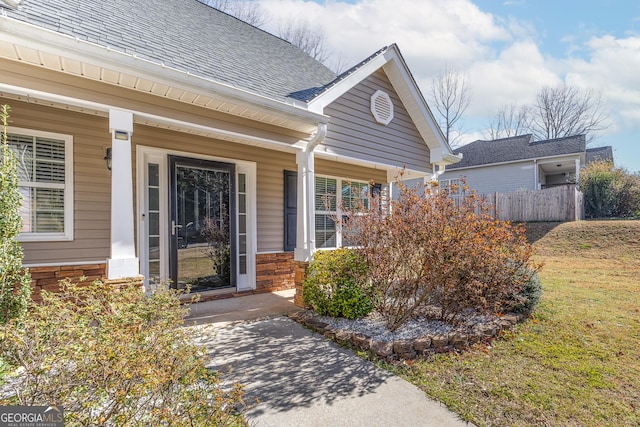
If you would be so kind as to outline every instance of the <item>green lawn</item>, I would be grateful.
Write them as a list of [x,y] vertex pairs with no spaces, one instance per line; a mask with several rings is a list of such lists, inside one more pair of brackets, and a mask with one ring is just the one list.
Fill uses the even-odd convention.
[[386,366],[391,370],[420,387],[430,396],[444,403],[464,418],[480,426],[527,426],[536,425],[571,426],[640,426],[640,221],[590,222],[560,224],[551,230],[537,224],[538,232],[533,235],[537,252],[536,259],[545,263],[540,275],[545,293],[542,302],[533,317],[489,345],[482,345],[462,354],[436,355],[432,359]]

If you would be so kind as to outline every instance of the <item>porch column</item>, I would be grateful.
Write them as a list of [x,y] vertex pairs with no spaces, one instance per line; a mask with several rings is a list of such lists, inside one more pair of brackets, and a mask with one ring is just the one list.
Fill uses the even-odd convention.
[[314,205],[315,189],[314,156],[313,151],[309,152],[305,150],[297,153],[296,156],[298,176],[297,197],[296,247],[294,254],[295,261],[310,262],[311,256],[315,249],[315,209]]
[[326,134],[327,128],[326,124],[319,124],[317,133],[312,137],[303,150],[296,153],[297,170],[298,174],[297,197],[296,238],[296,247],[294,253],[294,257],[295,261],[306,262],[310,261],[315,250],[315,184],[314,161],[314,150],[317,145],[322,142]]
[[111,204],[110,257],[107,261],[107,276],[109,280],[135,277],[139,276],[139,261],[135,254],[134,227],[133,188],[131,149],[131,137],[133,130],[133,116],[131,112],[116,110],[109,110],[109,126],[112,139]]

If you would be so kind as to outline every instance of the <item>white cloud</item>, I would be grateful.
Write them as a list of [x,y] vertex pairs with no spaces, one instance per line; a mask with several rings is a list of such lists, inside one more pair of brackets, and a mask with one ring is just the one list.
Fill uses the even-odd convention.
[[330,0],[323,5],[313,2],[294,0],[259,0],[262,7],[268,11],[272,19],[267,29],[274,31],[279,20],[295,16],[303,17],[310,22],[319,24],[326,31],[331,51],[342,56],[350,67],[384,46],[397,43],[415,73],[433,75],[446,63],[458,66],[464,66],[492,52],[491,42],[506,41],[511,37],[509,31],[495,21],[492,15],[480,11],[478,7],[468,0],[438,0],[417,2],[413,0],[367,0],[352,4]]
[[640,72],[640,37],[631,37],[619,39],[612,36],[602,36],[604,37],[593,38],[587,43],[588,55],[586,59],[570,58],[565,61],[566,73],[566,82],[587,89],[593,89],[600,92],[612,117],[614,124],[608,131],[612,132],[621,129],[640,129]]
[[352,66],[384,46],[397,42],[423,94],[428,95],[431,78],[440,73],[445,66],[452,66],[465,73],[472,92],[471,104],[465,116],[463,127],[468,135],[460,138],[466,142],[482,137],[483,129],[502,105],[532,103],[541,86],[558,84],[564,80],[579,87],[592,88],[602,92],[602,98],[611,112],[613,125],[608,130],[609,134],[621,135],[640,128],[640,37],[631,35],[624,38],[609,36],[593,37],[585,44],[580,41],[583,37],[571,37],[572,44],[562,57],[552,57],[541,52],[542,37],[531,22],[514,18],[497,16],[482,11],[470,0],[357,0],[354,4],[336,0],[327,0],[321,3],[307,0],[256,0],[269,13],[271,20],[266,29],[274,33],[278,20],[300,16],[314,26],[319,25],[326,32],[329,51],[340,57],[345,66]]
[[267,29],[275,31],[278,21],[295,16],[303,17],[311,23],[318,24],[326,31],[330,51],[339,53],[347,66],[353,65],[384,46],[394,43],[398,44],[416,80],[424,93],[428,93],[432,77],[440,73],[446,64],[467,73],[472,90],[472,102],[468,114],[475,115],[495,111],[503,104],[530,102],[541,85],[557,83],[558,79],[545,63],[545,59],[531,40],[536,33],[530,24],[512,19],[504,20],[482,11],[470,0],[434,0],[430,1],[400,0],[363,0],[353,4],[330,0],[323,4],[298,0],[259,0],[262,7],[268,10],[272,19]]
[[547,62],[534,43],[530,41],[523,41],[514,43],[501,52],[497,59],[478,61],[469,71],[473,88],[473,105],[470,106],[469,113],[473,115],[481,115],[489,112],[496,112],[501,106],[509,104],[522,105],[532,103],[541,86],[558,84],[560,80],[550,68]]

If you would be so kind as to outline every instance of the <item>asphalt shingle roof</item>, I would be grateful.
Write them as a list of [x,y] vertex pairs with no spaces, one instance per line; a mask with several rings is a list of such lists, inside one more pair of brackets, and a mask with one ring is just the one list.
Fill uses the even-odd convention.
[[118,51],[133,55],[157,63],[280,101],[284,101],[287,97],[302,100],[310,99],[336,78],[336,74],[292,44],[195,0],[24,0],[17,10],[4,9],[9,17]]
[[613,162],[613,152],[611,146],[605,146],[601,147],[597,147],[591,148],[586,149],[586,154],[585,165],[596,161],[609,161]]
[[478,140],[454,150],[455,154],[463,153],[463,157],[461,161],[448,167],[448,169],[457,169],[467,167],[501,163],[513,161],[571,154],[585,153],[585,135],[576,136],[540,141],[532,141],[532,135],[523,135],[507,138],[487,141]]

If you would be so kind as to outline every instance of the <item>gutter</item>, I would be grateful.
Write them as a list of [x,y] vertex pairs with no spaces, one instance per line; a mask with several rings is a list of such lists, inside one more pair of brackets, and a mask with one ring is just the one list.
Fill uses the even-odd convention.
[[308,110],[306,106],[300,106],[259,95],[244,89],[225,84],[159,63],[101,45],[76,38],[11,18],[3,13],[0,17],[0,41],[39,51],[39,50],[65,58],[85,63],[89,60],[90,64],[144,79],[151,79],[156,82],[187,91],[208,95],[212,92],[232,101],[250,104],[265,111],[289,115],[310,123],[328,123],[328,116]]

